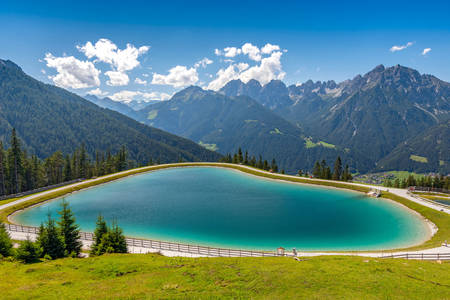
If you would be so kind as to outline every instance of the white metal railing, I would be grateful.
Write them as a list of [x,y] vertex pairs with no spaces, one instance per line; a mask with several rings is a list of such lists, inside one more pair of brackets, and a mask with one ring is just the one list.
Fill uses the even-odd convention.
[[[130,247],[138,247],[150,249],[173,251],[199,255],[221,257],[264,257],[287,256],[293,256],[289,254],[280,255],[274,252],[254,251],[246,250],[209,247],[187,244],[144,239],[126,238],[127,245]],[[400,254],[383,254],[380,258],[400,258],[420,260],[450,260],[450,253],[402,253]],[[5,224],[7,230],[14,232],[18,232],[34,234],[39,234],[39,228],[37,227],[9,224]],[[84,241],[88,241],[92,242],[94,239],[94,234],[89,232],[80,232],[80,239]]]
[[[270,257],[279,256],[274,252],[270,252],[246,250],[209,247],[195,245],[161,241],[144,239],[128,238],[127,236],[126,240],[128,247],[137,247],[160,250],[164,250],[180,252],[207,256],[228,257]],[[37,227],[9,224],[5,224],[7,230],[14,232],[18,232],[34,234],[39,234],[39,228]],[[87,232],[80,232],[80,239],[84,241],[94,241],[94,234]]]
[[402,258],[406,259],[423,260],[450,260],[450,252],[448,253],[405,253],[399,254],[383,255],[382,258]]

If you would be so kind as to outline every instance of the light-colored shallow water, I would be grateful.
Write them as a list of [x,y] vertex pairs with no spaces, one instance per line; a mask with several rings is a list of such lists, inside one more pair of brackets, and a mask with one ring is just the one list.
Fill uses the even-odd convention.
[[[131,236],[204,245],[239,248],[273,250],[280,246],[290,249],[294,247],[303,250],[374,250],[405,247],[422,242],[428,234],[428,229],[420,217],[401,206],[386,200],[370,198],[355,192],[274,181],[252,176],[231,169],[204,167],[167,169],[134,176],[75,193],[66,197],[83,231],[94,231],[97,216],[100,212],[108,220],[116,219],[127,236]],[[55,218],[60,207],[61,198],[28,209],[13,216],[13,220],[21,224],[37,226],[45,220],[49,211]]]

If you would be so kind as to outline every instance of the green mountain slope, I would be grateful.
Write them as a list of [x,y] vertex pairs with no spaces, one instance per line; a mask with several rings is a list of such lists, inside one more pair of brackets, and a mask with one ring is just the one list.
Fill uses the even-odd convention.
[[66,153],[70,153],[83,142],[91,155],[95,150],[108,151],[116,151],[121,145],[125,145],[129,152],[129,157],[140,163],[146,163],[151,158],[165,162],[173,162],[182,158],[189,161],[199,161],[203,160],[214,161],[218,159],[220,155],[205,149],[190,141],[142,124],[119,113],[106,109],[101,108],[78,96],[63,89],[40,82],[27,75],[16,65],[10,61],[0,60],[0,137],[6,144],[9,140],[11,128],[15,128],[26,149],[42,158],[48,156],[59,149]]
[[378,170],[403,170],[421,172],[434,172],[438,171],[444,174],[450,174],[450,121],[439,124],[428,129],[425,132],[402,143],[398,146],[387,156],[381,160],[377,165]]
[[193,140],[205,146],[223,153],[235,152],[240,147],[253,155],[261,155],[267,159],[275,158],[280,168],[292,173],[296,172],[300,169],[311,169],[316,160],[326,159],[331,164],[339,155],[356,169],[365,170],[371,167],[348,151],[310,138],[299,127],[298,128],[247,96],[229,97],[222,94],[209,91],[205,91],[198,87],[190,87],[172,96],[171,100],[152,105],[140,111],[144,115],[141,121],[164,130]]

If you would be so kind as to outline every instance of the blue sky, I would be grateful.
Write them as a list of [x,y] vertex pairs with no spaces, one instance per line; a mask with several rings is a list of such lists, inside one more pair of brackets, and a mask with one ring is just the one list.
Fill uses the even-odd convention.
[[309,79],[342,81],[368,71],[380,63],[388,66],[399,64],[414,68],[423,73],[431,74],[450,82],[450,1],[370,1],[288,1],[265,2],[261,1],[230,1],[224,2],[202,1],[21,1],[3,1],[0,10],[0,34],[2,38],[0,58],[13,60],[32,76],[45,82],[59,85],[81,95],[91,92],[100,96],[107,95],[118,101],[164,99],[185,86],[193,84],[216,90],[230,79],[239,78],[246,80],[254,78],[264,83],[272,79],[281,79],[288,84],[303,82]]

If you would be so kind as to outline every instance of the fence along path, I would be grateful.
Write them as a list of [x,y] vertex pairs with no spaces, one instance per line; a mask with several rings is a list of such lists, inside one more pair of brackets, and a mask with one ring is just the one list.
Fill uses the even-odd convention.
[[[247,250],[232,249],[222,248],[208,247],[196,245],[185,244],[144,239],[126,238],[127,245],[130,247],[137,247],[160,250],[174,251],[200,255],[220,257],[270,257],[279,256],[274,252],[255,251]],[[39,228],[37,227],[9,224],[5,224],[7,230],[14,232],[37,234],[39,233]],[[89,241],[91,242],[95,239],[93,233],[85,232],[80,232],[80,239],[84,241]]]
[[[137,247],[160,250],[172,251],[215,257],[264,257],[287,256],[294,256],[293,254],[287,253],[280,255],[274,252],[270,252],[230,249],[209,247],[194,245],[160,241],[144,239],[126,238],[127,245],[130,247]],[[450,253],[411,253],[385,254],[381,253],[379,258],[399,258],[419,260],[450,260]],[[17,232],[35,234],[39,234],[39,228],[37,227],[9,224],[5,224],[7,230],[13,232]],[[80,240],[92,242],[95,239],[93,233],[85,232],[80,232]],[[339,256],[339,253],[334,254]]]

